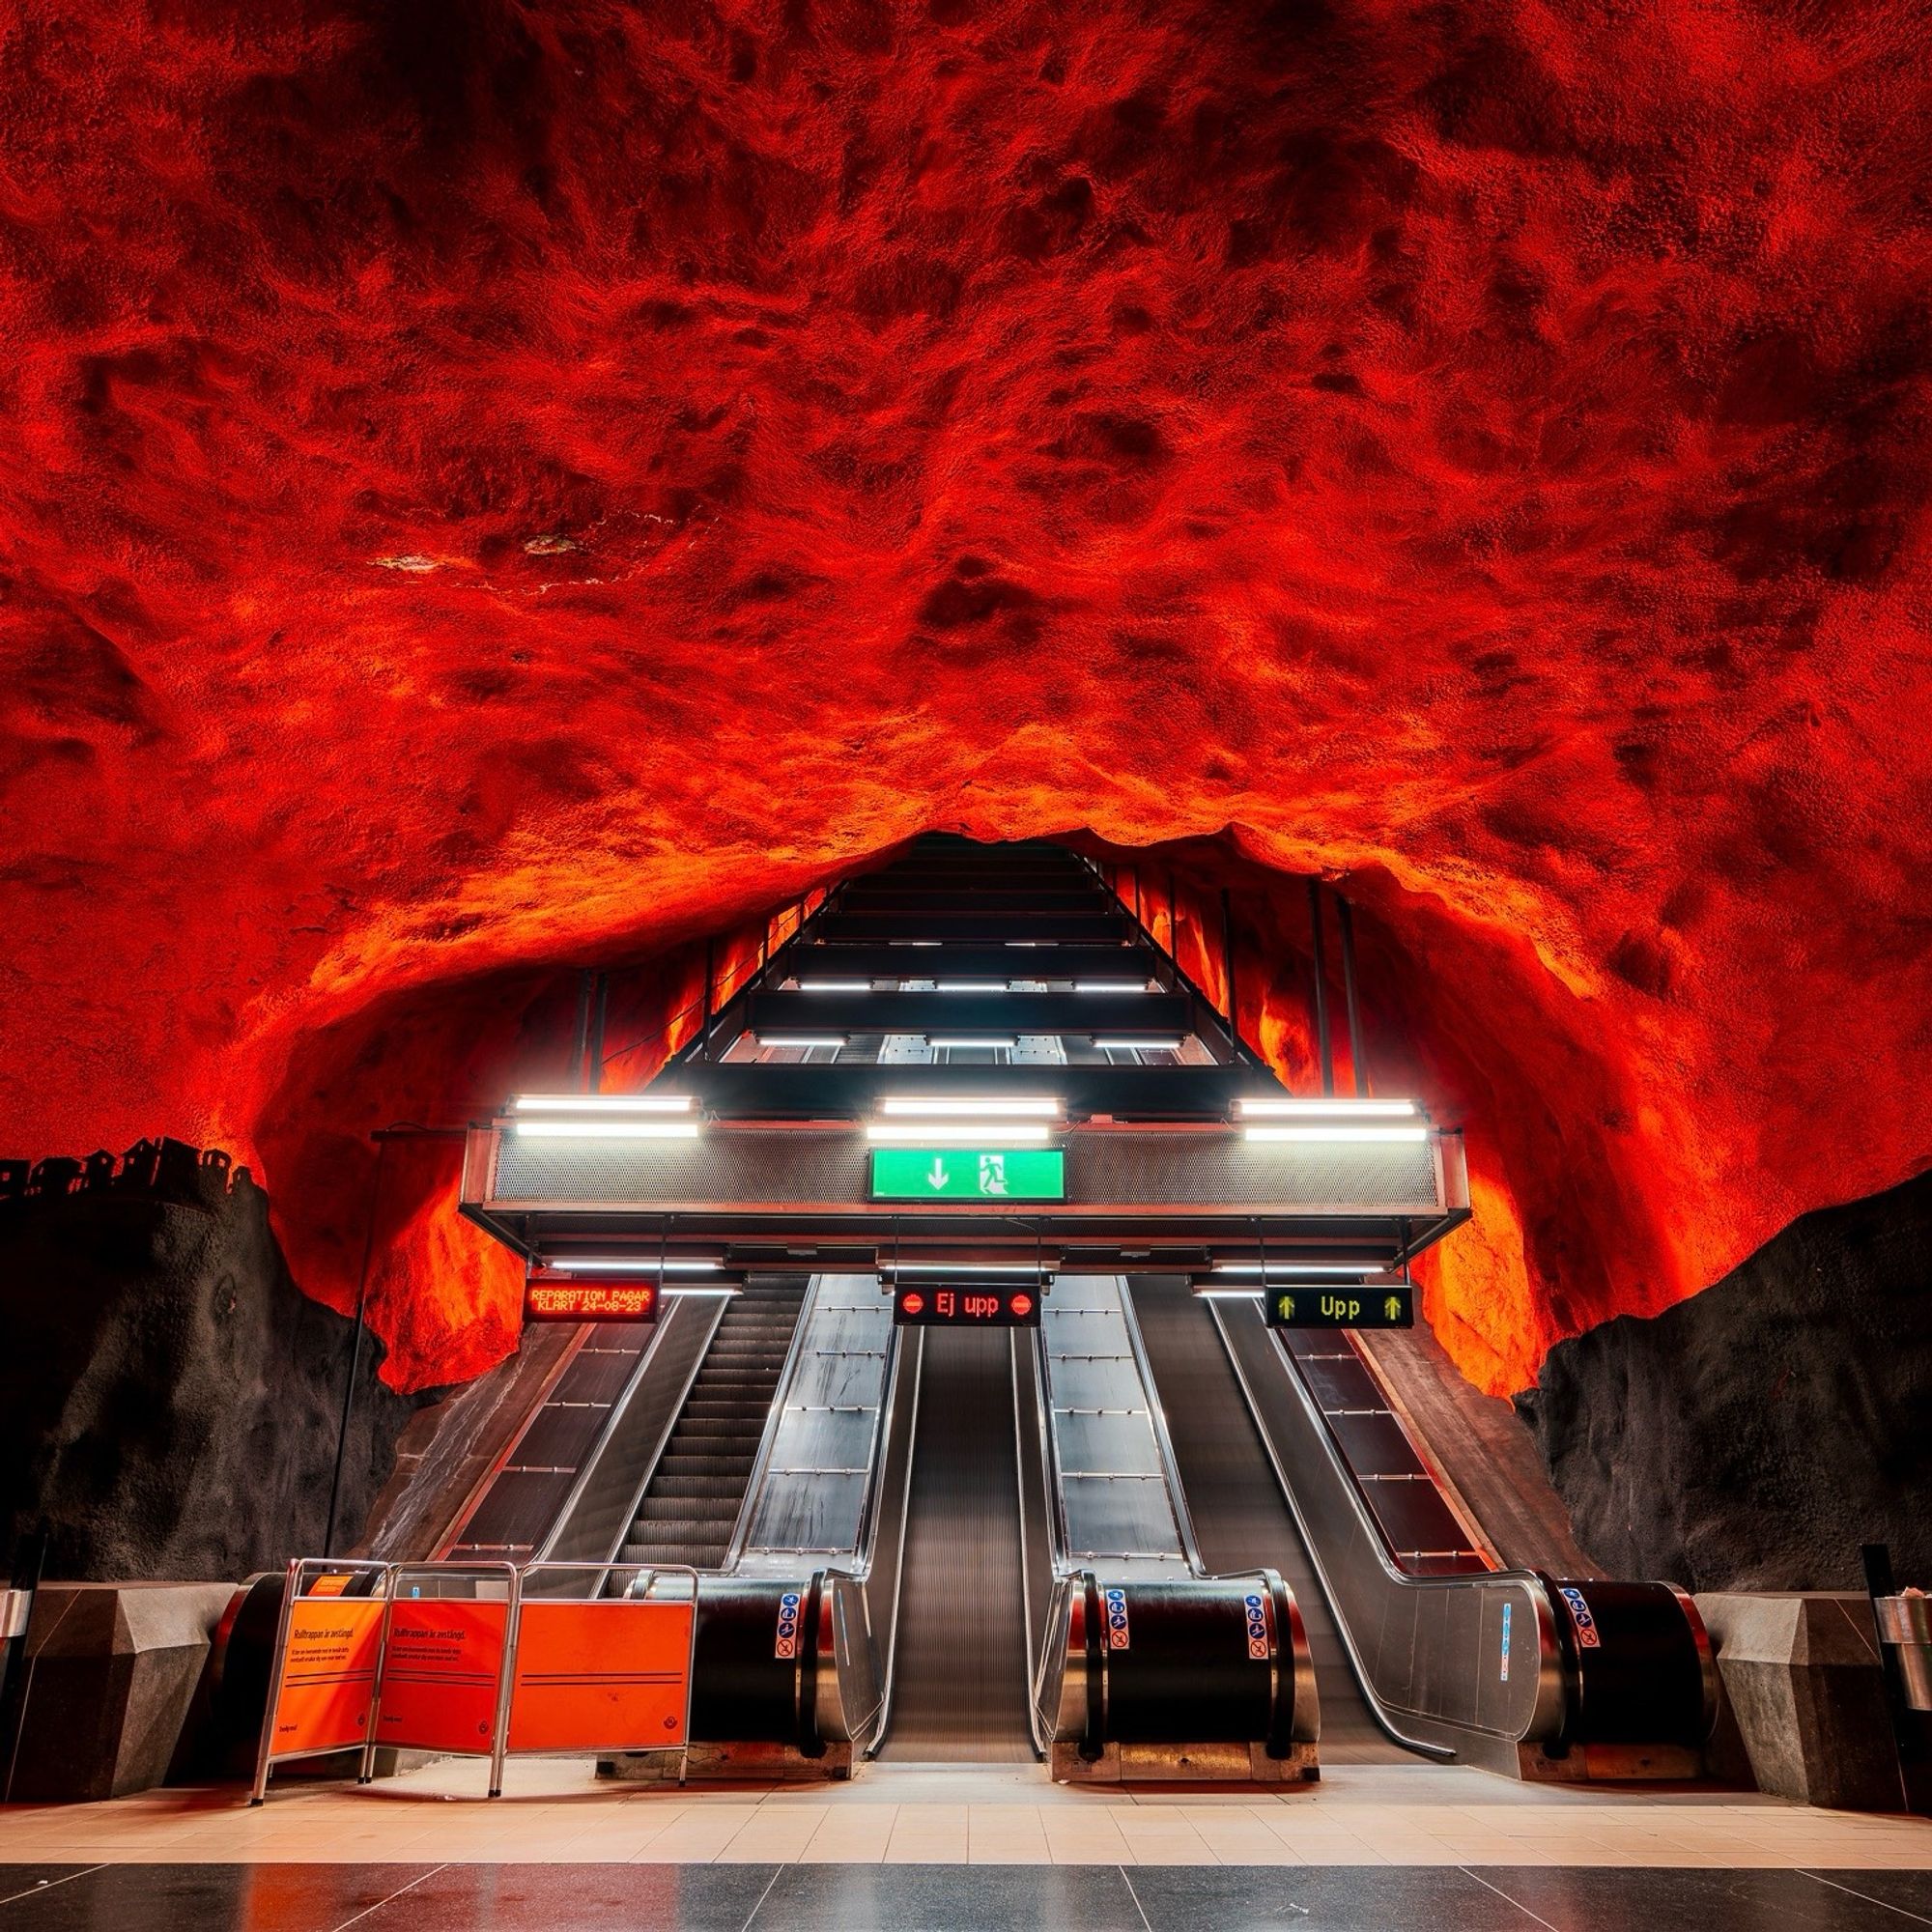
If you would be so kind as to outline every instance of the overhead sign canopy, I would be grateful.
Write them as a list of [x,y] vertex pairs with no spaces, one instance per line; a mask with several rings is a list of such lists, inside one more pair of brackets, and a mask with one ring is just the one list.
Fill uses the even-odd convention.
[[1060,1149],[977,1149],[957,1147],[883,1147],[871,1149],[870,1193],[874,1199],[912,1200],[1064,1200],[1065,1196],[1065,1154]]

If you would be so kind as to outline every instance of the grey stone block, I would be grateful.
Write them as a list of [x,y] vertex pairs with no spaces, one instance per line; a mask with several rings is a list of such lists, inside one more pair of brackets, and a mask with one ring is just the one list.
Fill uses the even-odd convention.
[[154,1583],[43,1585],[37,1595],[26,1639],[26,1702],[10,1797],[20,1802],[65,1802],[118,1797],[158,1785],[167,1773],[209,1655],[213,1634],[235,1590],[231,1583]]
[[1716,1648],[1725,1698],[1754,1782],[1765,1792],[1833,1808],[1899,1811],[1905,1803],[1868,1602],[1861,1594],[1794,1593],[1705,1593],[1695,1598]]

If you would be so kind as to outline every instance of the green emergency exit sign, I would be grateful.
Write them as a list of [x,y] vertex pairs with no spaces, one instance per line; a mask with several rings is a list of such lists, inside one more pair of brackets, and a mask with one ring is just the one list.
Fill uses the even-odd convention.
[[1065,1200],[1065,1151],[1058,1149],[878,1148],[871,1149],[871,1197],[897,1200]]

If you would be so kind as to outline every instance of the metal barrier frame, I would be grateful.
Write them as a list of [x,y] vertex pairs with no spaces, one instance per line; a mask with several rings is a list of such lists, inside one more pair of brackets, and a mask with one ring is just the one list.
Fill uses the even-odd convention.
[[378,1735],[382,1681],[386,1664],[388,1620],[398,1603],[405,1601],[400,1594],[404,1578],[417,1577],[457,1578],[467,1577],[481,1582],[502,1577],[507,1584],[504,1640],[499,1664],[490,1747],[486,1750],[467,1750],[454,1747],[419,1747],[404,1744],[394,1747],[433,1749],[439,1755],[487,1758],[490,1768],[488,1797],[500,1796],[509,1688],[513,1677],[522,1574],[518,1566],[504,1561],[398,1563],[390,1566],[389,1608],[384,1621],[384,1648],[379,1661],[378,1695],[374,1705],[361,1782],[372,1780],[375,1751],[384,1747]]
[[[693,1716],[699,1597],[699,1572],[689,1566],[595,1562],[540,1562],[523,1566],[492,1561],[390,1563],[364,1559],[292,1558],[279,1617],[250,1803],[264,1804],[270,1776],[276,1765],[358,1750],[357,1784],[373,1781],[376,1751],[384,1747],[378,1727],[392,1619],[397,1605],[417,1601],[401,1595],[409,1578],[504,1583],[505,1623],[488,1747],[479,1750],[448,1746],[395,1747],[433,1749],[437,1756],[485,1758],[489,1765],[489,1798],[500,1797],[504,1766],[509,1757],[559,1757],[678,1751],[680,1787],[686,1782]],[[659,1577],[679,1577],[689,1579],[692,1625],[685,1658],[682,1741],[675,1747],[621,1740],[551,1750],[510,1750],[508,1739],[524,1608],[528,1602],[583,1603],[639,1601],[639,1578],[648,1599]],[[361,1742],[277,1753],[271,1749],[274,1723],[286,1676],[289,1639],[296,1602],[311,1594],[303,1587],[313,1575],[370,1576],[373,1585],[363,1600],[382,1604],[369,1714]],[[526,1598],[525,1581],[530,1573],[589,1575],[600,1579],[595,1595]],[[632,1579],[619,1598],[606,1595],[612,1573],[630,1573]],[[440,1591],[439,1600],[466,1601]]]
[[[519,1574],[510,1635],[505,1648],[504,1686],[499,1714],[493,1784],[500,1788],[502,1764],[510,1757],[560,1757],[612,1754],[639,1754],[676,1751],[679,1757],[678,1785],[685,1785],[691,1741],[699,1601],[699,1572],[693,1566],[584,1561],[541,1561],[525,1566]],[[685,1577],[690,1582],[691,1624],[685,1669],[683,1733],[678,1746],[647,1745],[625,1742],[580,1746],[554,1750],[510,1750],[508,1737],[523,1613],[531,1603],[619,1604],[650,1600],[650,1590],[658,1577]],[[527,1597],[523,1585],[534,1574],[589,1573],[602,1579],[595,1596]],[[621,1597],[605,1594],[613,1571],[634,1573]],[[640,1597],[636,1586],[640,1576],[646,1585]],[[684,1599],[663,1598],[660,1602],[680,1602]]]
[[378,1625],[377,1655],[369,1710],[360,1750],[357,1783],[369,1782],[373,1737],[387,1642],[390,1563],[366,1559],[294,1558],[287,1566],[287,1581],[279,1615],[249,1804],[265,1804],[269,1780],[273,1767],[359,1748],[352,1744],[276,1753],[271,1748],[274,1724],[287,1673],[289,1637],[296,1603],[307,1594],[300,1585],[309,1574],[371,1575],[377,1581],[363,1601],[384,1600],[384,1609]]

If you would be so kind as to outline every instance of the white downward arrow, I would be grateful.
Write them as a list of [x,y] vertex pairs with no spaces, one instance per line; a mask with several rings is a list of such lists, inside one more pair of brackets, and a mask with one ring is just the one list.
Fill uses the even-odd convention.
[[936,1190],[942,1190],[947,1184],[949,1177],[941,1159],[936,1156],[931,1170],[926,1178],[930,1185]]

